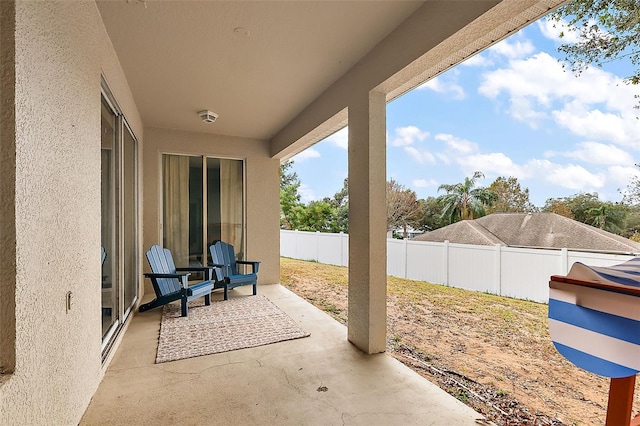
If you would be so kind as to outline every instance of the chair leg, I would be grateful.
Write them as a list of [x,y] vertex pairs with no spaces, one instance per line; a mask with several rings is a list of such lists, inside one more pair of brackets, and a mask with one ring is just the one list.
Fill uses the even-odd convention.
[[228,287],[226,284],[224,287],[224,300],[228,300]]
[[156,299],[146,303],[139,306],[139,312],[144,312],[149,310],[163,305],[164,304],[160,302]]
[[253,285],[253,295],[257,295],[257,283],[256,283],[254,284]]
[[188,300],[186,296],[182,296],[181,301],[181,316],[183,317],[187,317],[188,315]]
[[205,300],[205,305],[210,305],[210,294],[207,294],[204,296]]

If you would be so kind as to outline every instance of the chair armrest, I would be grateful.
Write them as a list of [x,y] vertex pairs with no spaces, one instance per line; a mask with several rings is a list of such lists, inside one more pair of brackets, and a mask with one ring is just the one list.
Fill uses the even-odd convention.
[[148,278],[183,278],[181,277],[192,275],[189,273],[174,274],[160,273],[145,273],[144,276]]
[[257,273],[260,265],[261,261],[255,261],[241,260],[237,260],[236,263],[238,264],[251,265],[252,267],[252,273]]
[[216,282],[224,282],[225,278],[222,272],[222,268],[224,268],[228,265],[210,263],[208,264],[212,271],[212,275],[210,279],[212,279]]
[[183,271],[202,272],[206,272],[206,276],[205,280],[211,280],[212,278],[212,272],[213,267],[211,266],[192,266],[188,267],[182,267],[176,268],[176,271]]
[[188,277],[192,274],[188,273],[175,274],[159,273],[145,273],[144,276],[153,280],[155,285],[155,280],[161,278],[175,278],[179,279],[181,288],[184,289],[188,288]]

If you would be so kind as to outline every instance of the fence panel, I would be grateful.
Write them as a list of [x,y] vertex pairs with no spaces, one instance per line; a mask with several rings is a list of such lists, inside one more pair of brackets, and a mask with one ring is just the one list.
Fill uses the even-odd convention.
[[448,265],[448,272],[449,280],[446,284],[453,287],[484,292],[496,293],[496,250],[494,246],[487,246],[456,244],[449,244]]
[[442,265],[446,265],[447,259],[447,246],[441,243],[407,241],[406,268],[406,278],[416,280],[443,284],[447,282],[447,269]]
[[[548,303],[548,283],[551,275],[565,275],[575,261],[579,261],[591,266],[609,266],[625,262],[634,257],[630,255],[547,249],[541,249],[442,243],[387,239],[387,274],[394,276],[505,296],[544,303]],[[329,264],[348,266],[348,252],[349,242],[347,234],[337,234],[281,230],[281,255],[304,260],[313,260]]]
[[296,247],[296,258],[303,260],[310,260],[317,261],[318,257],[318,242],[319,238],[326,238],[323,236],[319,236],[320,233],[310,232],[305,232],[295,231]]
[[282,230],[280,232],[280,255],[286,257],[297,258],[296,247],[296,231]]
[[562,258],[560,250],[532,249],[502,247],[501,276],[501,287],[498,294],[509,297],[547,303],[549,290],[548,286],[550,275],[559,274],[562,269]]
[[622,263],[635,257],[631,255],[616,254],[575,251],[568,251],[568,271],[574,262],[581,262],[590,266],[607,267]]
[[389,238],[387,241],[387,274],[395,277],[406,278],[406,267],[407,263],[406,244],[403,240]]
[[343,253],[342,234],[325,234],[318,233],[319,237],[318,238],[318,256],[317,261],[322,263],[341,266],[342,264]]

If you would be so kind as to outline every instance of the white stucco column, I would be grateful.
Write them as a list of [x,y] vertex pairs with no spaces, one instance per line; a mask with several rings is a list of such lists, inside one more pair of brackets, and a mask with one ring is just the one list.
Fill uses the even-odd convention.
[[386,100],[384,94],[371,92],[351,100],[348,111],[349,121],[349,145],[348,166],[349,188],[349,280],[348,303],[348,339],[360,349],[369,354],[383,352],[386,346]]

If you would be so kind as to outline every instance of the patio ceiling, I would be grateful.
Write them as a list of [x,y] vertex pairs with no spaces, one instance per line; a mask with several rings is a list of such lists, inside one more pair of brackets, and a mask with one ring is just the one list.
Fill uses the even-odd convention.
[[[180,2],[127,0],[97,2],[103,21],[120,60],[145,126],[272,140],[272,154],[281,156],[293,142],[345,108],[344,100],[332,93],[348,91],[362,82],[367,90],[376,89],[386,93],[388,100],[401,94],[534,20],[562,2],[557,0],[387,1],[323,1],[271,2],[217,1]],[[220,114],[216,123],[207,125],[196,114],[205,108]],[[346,112],[330,130],[344,125]],[[299,145],[297,150],[318,140],[317,136]],[[322,111],[308,111],[320,102]],[[303,114],[315,115],[311,120]]]

